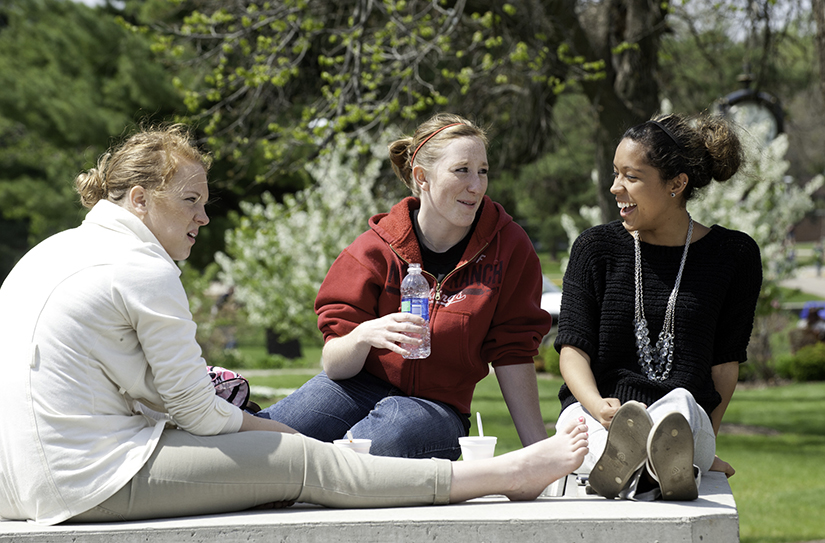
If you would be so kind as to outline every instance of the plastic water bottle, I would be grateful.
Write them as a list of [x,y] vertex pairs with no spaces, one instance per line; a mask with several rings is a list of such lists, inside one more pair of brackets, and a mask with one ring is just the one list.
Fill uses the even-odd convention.
[[[408,274],[403,280],[401,286],[401,311],[405,313],[411,313],[422,317],[427,323],[427,330],[423,338],[423,343],[419,345],[406,344],[400,346],[411,353],[404,358],[415,359],[427,358],[431,353],[429,322],[429,299],[430,287],[426,278],[421,275],[421,265],[417,263],[411,263],[408,267]],[[421,337],[417,334],[406,334],[412,337]]]

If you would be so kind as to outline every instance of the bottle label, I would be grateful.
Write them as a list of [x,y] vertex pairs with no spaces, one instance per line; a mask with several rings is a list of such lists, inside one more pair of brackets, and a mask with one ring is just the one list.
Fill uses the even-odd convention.
[[424,320],[429,321],[429,298],[402,298],[401,311],[406,313],[410,313],[422,317]]

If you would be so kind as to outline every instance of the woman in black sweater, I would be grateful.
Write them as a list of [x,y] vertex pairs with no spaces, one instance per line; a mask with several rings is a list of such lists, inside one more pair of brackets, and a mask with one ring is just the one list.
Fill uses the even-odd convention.
[[692,120],[668,114],[627,130],[615,153],[612,191],[623,219],[586,230],[574,243],[565,277],[558,336],[555,343],[565,384],[558,395],[563,405],[559,425],[573,417],[586,416],[590,429],[590,452],[578,472],[588,474],[591,488],[605,497],[687,500],[697,498],[699,473],[715,469],[732,476],[734,469],[715,455],[715,437],[737,381],[738,364],[745,361],[761,279],[761,263],[758,245],[746,234],[717,226],[707,227],[692,221],[685,204],[713,180],[723,182],[734,176],[742,161],[742,146],[729,124],[720,118],[704,117]]

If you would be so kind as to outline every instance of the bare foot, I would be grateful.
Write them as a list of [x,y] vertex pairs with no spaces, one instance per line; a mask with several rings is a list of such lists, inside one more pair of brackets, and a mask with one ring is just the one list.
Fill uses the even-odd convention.
[[559,431],[553,436],[512,453],[512,489],[503,493],[512,501],[534,500],[549,484],[570,473],[581,465],[588,451],[588,430],[583,418],[570,423],[567,428]]

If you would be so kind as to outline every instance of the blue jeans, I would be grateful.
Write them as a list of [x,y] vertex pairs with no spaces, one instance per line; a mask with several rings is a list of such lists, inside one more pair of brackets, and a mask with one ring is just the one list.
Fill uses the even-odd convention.
[[348,430],[352,431],[353,437],[372,439],[371,451],[372,455],[414,458],[442,458],[457,460],[461,453],[458,438],[467,434],[462,416],[445,403],[403,395],[398,388],[362,370],[358,375],[349,379],[333,381],[323,372],[313,378],[288,397],[259,412],[257,416],[281,422],[309,437],[328,442],[345,437]]

